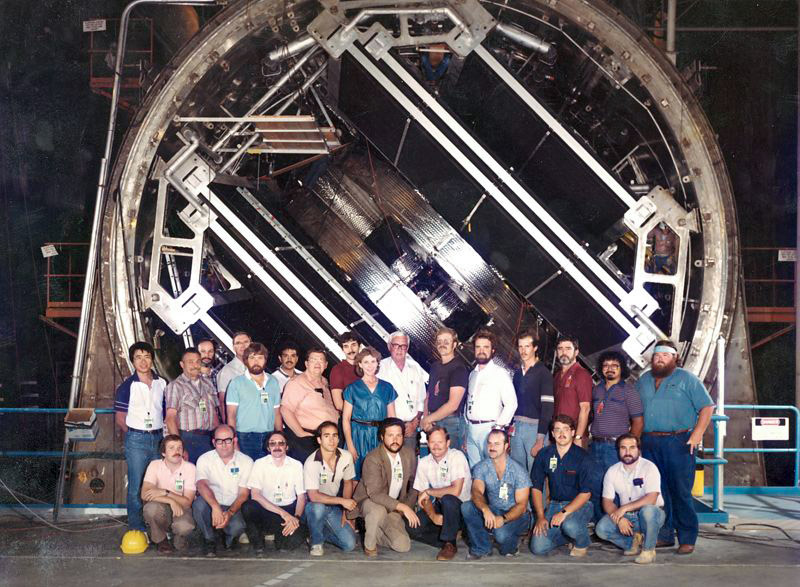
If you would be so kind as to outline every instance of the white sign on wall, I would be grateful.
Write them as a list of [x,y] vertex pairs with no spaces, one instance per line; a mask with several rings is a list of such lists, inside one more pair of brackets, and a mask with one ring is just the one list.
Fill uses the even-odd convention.
[[93,20],[89,20],[83,21],[83,32],[97,32],[106,30],[106,19],[95,19]]
[[789,421],[788,417],[751,417],[752,440],[757,441],[788,441],[789,437]]
[[778,262],[796,262],[796,249],[778,249]]

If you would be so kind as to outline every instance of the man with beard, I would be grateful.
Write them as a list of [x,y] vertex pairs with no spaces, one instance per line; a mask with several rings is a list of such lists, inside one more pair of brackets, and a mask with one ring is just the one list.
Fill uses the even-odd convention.
[[651,361],[651,370],[642,375],[637,384],[644,408],[643,456],[655,463],[661,474],[661,494],[665,503],[666,520],[659,535],[658,546],[670,546],[674,544],[674,534],[677,529],[679,545],[678,554],[692,554],[698,533],[698,519],[693,506],[691,490],[693,484],[695,467],[695,449],[702,441],[703,435],[710,421],[713,409],[713,401],[700,380],[691,373],[677,366],[678,354],[676,345],[667,339],[656,343]]
[[490,457],[481,461],[473,470],[473,480],[471,492],[471,500],[462,503],[461,510],[467,530],[470,548],[467,559],[473,561],[492,554],[491,533],[497,543],[501,555],[512,557],[518,553],[519,539],[521,535],[527,533],[530,523],[529,499],[531,482],[527,472],[521,465],[508,456],[509,440],[507,432],[501,429],[494,429],[489,434],[487,440],[487,450]]
[[[655,464],[648,460],[640,457],[640,439],[632,434],[623,434],[615,441],[620,461],[608,469],[603,480],[602,503],[606,514],[597,524],[596,533],[600,538],[611,542],[621,548],[626,556],[637,556],[635,562],[639,564],[649,564],[655,560],[655,548],[659,531],[663,524],[666,516],[663,510],[664,501],[660,494],[661,488],[661,476]],[[615,506],[615,498],[619,499],[620,507]]]
[[341,414],[344,405],[343,396],[343,392],[346,387],[360,378],[355,371],[355,357],[361,349],[361,342],[356,332],[350,331],[342,334],[337,337],[337,342],[341,347],[346,359],[341,361],[331,369],[330,376],[330,387],[333,401],[337,411]]
[[222,367],[217,360],[216,355],[216,342],[211,339],[203,339],[198,342],[196,347],[200,355],[201,363],[201,376],[208,378],[217,390],[217,376]]
[[399,418],[389,417],[382,421],[378,431],[379,446],[368,453],[363,463],[361,479],[353,496],[359,506],[348,514],[349,519],[363,515],[365,523],[364,548],[367,557],[377,557],[379,544],[388,547],[397,552],[408,552],[410,548],[410,538],[403,519],[413,528],[419,527],[420,521],[414,509],[418,492],[413,486],[417,465],[416,453],[404,444],[405,422]]
[[435,344],[440,360],[431,364],[430,376],[425,404],[425,414],[421,422],[422,429],[428,434],[435,424],[447,430],[452,441],[452,447],[459,450],[465,450],[463,410],[466,399],[466,390],[469,378],[469,369],[462,359],[454,354],[459,340],[456,331],[450,328],[442,327],[436,333]]
[[474,337],[474,344],[476,364],[469,377],[467,401],[465,414],[467,421],[467,454],[469,463],[472,468],[487,456],[486,441],[490,431],[494,428],[508,426],[517,408],[517,400],[511,376],[505,368],[492,361],[496,347],[494,334],[487,330],[479,330]]
[[279,367],[272,374],[279,383],[281,394],[283,394],[287,382],[303,372],[295,368],[299,360],[299,348],[297,344],[293,342],[285,342],[279,347],[278,356],[280,363]]
[[264,553],[265,543],[264,534],[273,534],[275,538],[274,546],[276,550],[293,550],[305,542],[307,530],[301,521],[306,503],[306,497],[303,481],[303,464],[287,455],[288,445],[283,432],[275,431],[270,433],[267,439],[267,445],[270,454],[256,461],[253,465],[248,480],[247,485],[250,490],[251,498],[243,504],[242,511],[246,524],[246,531],[253,553],[257,555]]
[[276,379],[264,371],[267,359],[268,351],[261,343],[251,343],[243,353],[243,359],[248,371],[230,382],[227,398],[228,424],[236,430],[240,450],[254,461],[266,455],[264,442],[270,431],[283,429],[280,411],[280,389]]
[[390,383],[398,395],[394,403],[396,416],[405,422],[404,443],[408,446],[416,450],[417,444],[417,432],[426,401],[426,389],[427,375],[420,365],[408,354],[410,339],[408,335],[401,331],[395,331],[390,335],[387,345],[390,356],[382,359],[379,365],[379,378]]
[[560,370],[554,375],[554,416],[567,415],[577,423],[576,427],[575,442],[580,446],[585,447],[591,408],[593,382],[590,373],[578,363],[579,347],[578,338],[571,336],[560,336],[557,342],[556,352]]
[[[594,508],[591,497],[599,495],[601,482],[596,466],[588,453],[574,443],[575,425],[573,418],[562,414],[554,419],[551,426],[554,443],[540,450],[536,457],[531,475],[533,491],[533,503],[536,517],[529,549],[536,555],[543,555],[564,544],[570,544],[570,556],[581,557],[586,555],[591,542],[588,527],[594,513]],[[547,480],[550,500],[546,510],[544,506],[543,493],[545,480]]]

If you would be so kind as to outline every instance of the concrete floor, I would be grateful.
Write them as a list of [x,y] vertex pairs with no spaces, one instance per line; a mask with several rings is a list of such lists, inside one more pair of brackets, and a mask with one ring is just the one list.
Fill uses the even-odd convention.
[[[800,584],[800,512],[800,498],[766,498],[758,504],[775,516],[746,517],[747,509],[734,516],[726,527],[703,526],[694,556],[677,556],[672,549],[659,549],[655,564],[645,567],[635,565],[627,556],[624,560],[613,546],[595,542],[584,560],[571,559],[563,548],[545,558],[535,558],[526,550],[513,560],[496,556],[476,562],[465,561],[466,547],[460,543],[457,559],[449,563],[435,562],[435,548],[414,542],[410,553],[400,554],[381,550],[377,560],[366,560],[361,552],[343,553],[328,545],[324,558],[310,559],[306,551],[270,553],[265,558],[253,558],[246,544],[233,553],[223,553],[216,559],[201,558],[197,540],[184,555],[161,556],[151,550],[139,556],[124,556],[118,547],[125,528],[109,517],[90,521],[78,519],[64,520],[58,525],[73,531],[65,532],[24,520],[17,514],[6,513],[0,520],[0,585],[22,586],[157,585],[216,584],[226,587],[273,585],[337,585],[374,587],[378,582],[388,586],[465,585],[520,585],[565,583],[571,586],[633,585],[668,586],[687,584],[765,585],[771,587]],[[778,508],[769,507],[772,499],[780,501]]]

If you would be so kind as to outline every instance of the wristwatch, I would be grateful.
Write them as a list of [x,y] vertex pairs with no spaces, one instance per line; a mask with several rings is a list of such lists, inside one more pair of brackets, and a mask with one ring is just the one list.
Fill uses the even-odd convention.
[[562,509],[560,513],[567,515],[568,513],[566,509],[564,509],[566,508]]
[[576,435],[574,438],[577,440],[581,440],[583,437],[583,435]]

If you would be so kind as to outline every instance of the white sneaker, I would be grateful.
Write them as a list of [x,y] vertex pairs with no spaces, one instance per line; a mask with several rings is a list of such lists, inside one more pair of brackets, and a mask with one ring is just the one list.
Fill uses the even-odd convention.
[[324,555],[324,549],[322,544],[316,544],[311,546],[310,551],[310,555],[312,556],[319,557]]
[[242,533],[239,537],[238,541],[240,545],[241,544],[249,544],[249,540],[246,533]]

